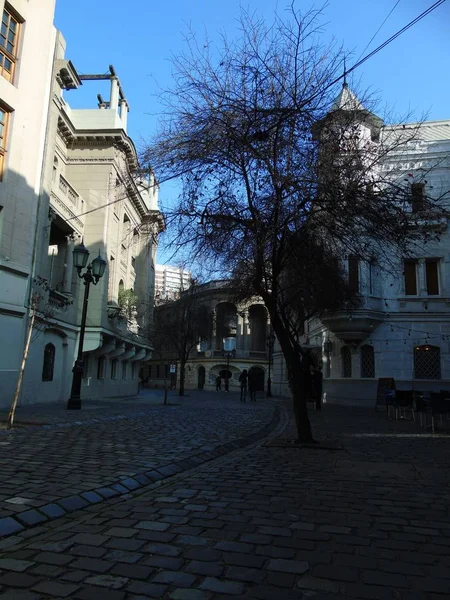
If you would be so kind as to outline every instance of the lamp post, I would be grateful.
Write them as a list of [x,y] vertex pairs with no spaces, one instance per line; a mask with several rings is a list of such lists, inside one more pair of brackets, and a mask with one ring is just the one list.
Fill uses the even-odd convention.
[[[81,386],[84,367],[83,354],[83,349],[90,284],[96,285],[100,279],[104,274],[107,262],[99,255],[88,266],[87,264],[89,257],[89,251],[82,242],[73,251],[73,261],[79,277],[84,280],[85,289],[80,330],[80,334],[77,358],[74,363],[72,384],[70,397],[67,404],[67,409],[81,409]],[[84,268],[87,268],[85,273],[81,273]]]
[[272,397],[271,384],[271,369],[273,349],[275,338],[274,334],[271,326],[270,331],[267,337],[268,355],[268,371],[267,388],[267,392],[266,397]]
[[234,355],[233,351],[224,351],[224,355],[226,356],[227,360],[227,367],[225,383],[225,391],[229,392],[229,376],[230,370],[229,372],[230,358]]

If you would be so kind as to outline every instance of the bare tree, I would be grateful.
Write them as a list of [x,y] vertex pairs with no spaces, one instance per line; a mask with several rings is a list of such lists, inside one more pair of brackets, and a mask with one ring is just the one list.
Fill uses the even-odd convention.
[[180,297],[175,300],[165,302],[155,307],[153,343],[156,354],[161,357],[165,355],[175,359],[179,365],[179,395],[183,397],[185,389],[185,370],[190,354],[205,334],[204,330],[207,325],[207,317],[204,313],[204,308],[200,303],[197,293],[197,285],[193,282],[187,290],[180,292]]
[[[379,167],[387,155],[416,137],[417,127],[384,131],[383,122],[356,99],[345,83],[336,101],[336,82],[342,72],[344,55],[339,48],[322,46],[318,24],[320,12],[312,11],[302,15],[292,6],[283,17],[277,16],[270,26],[243,10],[239,38],[230,42],[223,37],[221,48],[213,48],[209,42],[202,43],[189,35],[185,53],[173,59],[175,86],[164,95],[167,111],[158,135],[143,154],[143,162],[152,164],[160,180],[179,178],[183,187],[177,206],[166,215],[169,228],[175,231],[174,246],[192,248],[192,257],[233,277],[247,293],[262,296],[287,365],[300,441],[314,441],[307,413],[305,383],[302,371],[301,325],[305,319],[342,306],[352,299],[341,268],[341,257],[351,254],[368,261],[377,256],[380,263],[407,251],[425,235],[435,235],[418,227],[407,208],[409,196],[400,176],[388,175]],[[430,200],[430,210],[436,209],[437,203]]]

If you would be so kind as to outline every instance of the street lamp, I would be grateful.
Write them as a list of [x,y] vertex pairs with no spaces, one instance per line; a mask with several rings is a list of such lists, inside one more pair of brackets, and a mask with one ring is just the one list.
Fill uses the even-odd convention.
[[[79,277],[84,280],[85,289],[83,305],[77,358],[74,363],[72,384],[70,397],[67,404],[67,409],[81,409],[81,390],[82,376],[84,368],[83,353],[83,348],[90,284],[96,285],[100,279],[104,274],[107,262],[99,255],[87,266],[90,252],[82,243],[73,249],[73,261]],[[82,274],[83,268],[86,268],[86,272]]]
[[224,356],[226,356],[227,360],[227,368],[225,382],[225,391],[229,392],[229,376],[230,372],[229,368],[230,362],[230,358],[234,356],[235,352],[233,351],[224,351]]
[[267,391],[267,397],[272,397],[271,384],[271,367],[273,351],[274,344],[275,340],[275,336],[271,326],[270,331],[267,337],[268,355],[268,368]]

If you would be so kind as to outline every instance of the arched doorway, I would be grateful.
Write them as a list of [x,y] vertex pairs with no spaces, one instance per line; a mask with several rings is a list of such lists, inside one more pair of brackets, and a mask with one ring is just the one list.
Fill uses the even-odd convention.
[[255,391],[264,391],[264,371],[262,368],[258,367],[251,367],[249,371],[249,375],[253,380],[255,384]]
[[205,381],[205,367],[201,366],[198,369],[198,388],[199,390],[203,390],[204,389]]

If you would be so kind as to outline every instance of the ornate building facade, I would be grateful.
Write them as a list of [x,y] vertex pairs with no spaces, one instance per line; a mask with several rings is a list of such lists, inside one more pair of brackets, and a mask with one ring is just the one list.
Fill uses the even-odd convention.
[[[360,294],[362,303],[360,308],[335,314],[321,320],[315,318],[305,324],[304,344],[312,349],[323,368],[325,401],[338,403],[375,405],[378,378],[390,377],[395,379],[397,389],[435,390],[448,389],[450,385],[450,234],[447,220],[427,212],[427,199],[441,199],[448,208],[450,200],[450,121],[432,121],[421,124],[402,124],[395,127],[385,126],[379,121],[379,141],[399,131],[418,129],[414,138],[387,154],[380,167],[385,176],[410,188],[410,201],[404,209],[410,213],[413,220],[432,234],[438,232],[439,241],[432,235],[427,243],[416,247],[410,256],[400,259],[392,257],[390,273],[380,268],[375,257],[372,262],[364,262],[356,257],[342,256],[350,282]],[[275,363],[274,388],[281,395],[289,395],[285,363],[276,348],[274,357]],[[371,124],[361,119],[362,134],[369,138]],[[361,111],[365,110],[355,98],[351,107],[355,111],[356,102]],[[352,92],[347,91],[347,100]]]
[[[223,390],[225,382],[228,378],[230,391],[236,391],[240,388],[239,377],[244,369],[253,369],[258,379],[258,390],[266,390],[269,371],[268,337],[270,332],[270,324],[267,312],[262,300],[256,297],[247,302],[234,302],[227,280],[217,280],[198,286],[197,296],[201,314],[204,314],[204,333],[196,346],[191,352],[186,367],[186,388],[213,390],[216,386],[216,377],[221,376]],[[179,369],[177,357],[169,347],[162,357],[152,359],[145,365],[145,375],[149,377],[148,386],[161,387],[167,382],[175,386]],[[170,374],[170,364],[177,366],[176,374]]]
[[[158,235],[164,225],[158,206],[158,187],[152,173],[140,177],[135,147],[127,132],[128,104],[118,77],[111,65],[107,74],[79,75],[72,63],[65,58],[65,43],[61,34],[55,31],[53,37],[49,111],[46,123],[39,193],[39,211],[35,218],[36,237],[33,252],[35,258],[31,270],[30,287],[39,292],[40,300],[36,331],[32,341],[24,378],[21,403],[45,402],[66,402],[70,394],[72,369],[78,348],[85,285],[73,267],[73,248],[82,241],[89,250],[92,260],[99,254],[107,260],[106,273],[90,291],[84,349],[83,398],[125,397],[137,394],[140,364],[151,356],[149,330],[153,316],[154,270]],[[105,100],[99,94],[97,108],[72,109],[64,97],[68,90],[73,95],[81,85],[95,86],[95,81],[109,79],[111,95]]]

